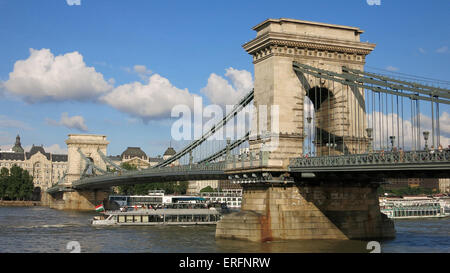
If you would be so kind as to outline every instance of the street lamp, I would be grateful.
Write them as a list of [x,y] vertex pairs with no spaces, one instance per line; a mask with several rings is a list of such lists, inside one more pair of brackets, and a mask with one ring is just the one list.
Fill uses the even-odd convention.
[[334,149],[338,146],[337,145],[336,143],[326,143],[326,147],[328,147],[329,151],[329,156],[331,152],[331,151],[329,150]]
[[[307,121],[309,125],[308,126],[309,130],[309,134],[310,140],[311,140],[312,135],[311,128],[312,117],[308,116],[310,117],[307,117]],[[308,141],[309,153],[310,156],[311,154],[311,141],[310,141]]]
[[391,143],[392,149],[393,151],[394,146],[395,136],[390,136],[389,138]]
[[423,134],[425,142],[425,150],[428,150],[428,143],[427,143],[429,136],[430,132],[428,131],[423,131]]
[[371,128],[366,128],[366,130],[369,142],[368,140],[368,151],[371,152],[372,150],[372,145],[371,140],[372,142],[372,137],[373,129]]

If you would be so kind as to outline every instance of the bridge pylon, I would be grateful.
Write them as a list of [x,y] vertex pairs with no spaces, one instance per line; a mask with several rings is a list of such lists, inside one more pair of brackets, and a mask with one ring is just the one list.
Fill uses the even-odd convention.
[[72,182],[79,180],[85,176],[96,175],[96,172],[102,172],[107,170],[106,162],[103,159],[99,151],[105,155],[106,153],[108,142],[105,135],[71,134],[69,134],[66,142],[68,149],[68,160],[67,173],[65,178],[58,186],[59,190],[50,194],[49,206],[58,209],[83,210],[92,210],[97,205],[103,202],[109,196],[110,189],[98,190],[75,190],[72,186]]
[[[300,63],[340,73],[343,66],[363,71],[366,57],[374,48],[375,44],[360,42],[360,35],[364,32],[358,28],[281,18],[283,19],[268,19],[253,28],[257,33],[256,38],[242,46],[253,58],[255,79],[254,90],[254,104],[252,136],[258,136],[250,139],[250,150],[259,152],[265,140],[264,134],[279,134],[277,142],[270,154],[270,160],[285,167],[288,165],[289,158],[298,157],[308,152],[305,146],[305,137],[314,137],[315,155],[321,155],[329,151],[327,144],[333,143],[332,154],[340,154],[343,150],[353,154],[367,147],[362,142],[366,141],[365,134],[366,126],[364,100],[364,91],[356,88],[348,89],[341,85],[321,78],[295,72],[292,67],[294,61]],[[267,119],[261,121],[260,105],[271,107],[279,105],[279,117],[273,117],[274,113],[267,109]],[[273,120],[278,120],[278,132],[274,132]],[[305,100],[310,101],[312,110],[306,108]]]
[[[242,46],[253,57],[255,81],[254,88],[254,108],[250,141],[250,154],[264,152],[260,158],[264,165],[253,168],[253,164],[233,164],[234,168],[228,168],[229,179],[243,186],[243,198],[241,212],[226,215],[217,225],[216,238],[262,241],[293,239],[355,239],[388,238],[395,236],[394,223],[380,213],[377,193],[378,181],[360,181],[350,178],[345,181],[329,181],[292,176],[288,169],[290,159],[301,157],[309,152],[309,156],[336,155],[365,152],[368,145],[364,90],[329,81],[317,75],[311,75],[294,70],[292,64],[297,63],[341,73],[344,66],[363,71],[366,57],[374,48],[374,44],[360,42],[360,35],[364,32],[358,28],[281,18],[266,20],[253,28],[257,33],[256,38]],[[305,136],[313,137],[314,150],[306,146]],[[268,109],[278,104],[278,113]],[[260,112],[263,108],[267,109],[266,118]],[[305,100],[310,101],[312,105],[308,110]]]

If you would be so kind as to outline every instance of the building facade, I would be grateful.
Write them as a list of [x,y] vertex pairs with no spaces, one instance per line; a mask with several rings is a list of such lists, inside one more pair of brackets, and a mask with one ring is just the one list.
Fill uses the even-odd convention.
[[[171,146],[166,150],[163,157],[159,156],[155,157],[148,157],[144,151],[139,147],[128,147],[121,155],[113,156],[108,156],[108,159],[114,162],[115,164],[120,165],[124,163],[127,163],[134,166],[139,170],[148,169],[146,168],[152,167],[176,154],[175,150]],[[178,161],[171,164],[174,165],[178,165]]]
[[44,149],[43,145],[39,146],[33,145],[29,152],[25,152],[21,145],[19,134],[14,145],[10,151],[0,151],[0,169],[3,168],[11,169],[15,165],[29,172],[33,177],[34,188],[38,188],[42,191],[57,183],[64,175],[66,171],[68,158],[67,154],[57,154],[47,153]]
[[[64,176],[67,171],[68,165],[68,154],[55,154],[46,152],[43,146],[37,146],[33,145],[29,152],[25,152],[21,145],[20,136],[18,135],[14,146],[8,151],[0,151],[0,169],[4,167],[8,169],[15,165],[27,170],[33,177],[33,181],[35,188],[39,188],[42,192],[58,183]],[[176,154],[176,151],[171,147],[167,148],[163,155],[164,156],[148,157],[144,151],[139,147],[128,147],[121,155],[113,156],[108,156],[108,159],[119,165],[126,163],[136,166],[138,170],[141,170],[152,167]],[[205,181],[188,181],[188,187],[187,194],[198,194],[204,188],[208,186],[214,189],[240,189],[239,185],[232,184],[228,181],[209,180]],[[174,166],[179,165],[178,160],[171,164]]]
[[450,193],[450,178],[442,178],[444,179],[439,179],[439,188],[441,193]]
[[[119,156],[109,156],[108,158],[118,165],[125,163],[136,166],[138,170],[141,170],[152,167],[163,161],[169,159],[177,153],[173,147],[168,147],[162,156],[154,157],[148,157],[144,151],[142,151],[140,147],[129,147]],[[206,181],[188,181],[188,185],[187,194],[197,194],[204,188],[208,186],[216,190],[219,186],[219,180],[208,180]],[[178,160],[170,164],[170,166],[176,166],[180,164]]]

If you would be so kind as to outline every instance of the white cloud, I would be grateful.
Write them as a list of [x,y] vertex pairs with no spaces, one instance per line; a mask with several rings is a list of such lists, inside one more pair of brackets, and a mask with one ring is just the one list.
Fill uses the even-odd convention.
[[[403,127],[402,124],[402,118],[398,116],[399,124],[397,130],[397,114],[386,114],[375,112],[373,116],[374,124],[373,132],[374,144],[376,148],[380,148],[380,139],[382,148],[390,147],[389,136],[396,135],[395,144],[397,147],[397,141],[400,140],[400,146],[404,140],[406,150],[410,150],[413,144],[413,133],[412,135],[413,127],[411,121],[407,119],[403,120]],[[448,123],[450,120],[450,115],[445,111],[440,118],[440,142],[444,148],[450,144],[450,129]],[[421,147],[423,150],[424,146],[423,131],[429,131],[430,135],[428,143],[430,148],[432,144],[431,131],[431,118],[422,114],[420,116],[421,123],[420,134]],[[368,114],[368,126],[370,127],[372,123],[372,114]],[[381,121],[381,127],[380,128],[380,120]],[[382,132],[380,137],[380,131]],[[392,133],[392,128],[394,129]],[[399,132],[399,135],[396,133]]]
[[133,69],[135,73],[137,73],[143,80],[147,80],[152,73],[152,71],[148,69],[147,69],[145,65],[134,65]]
[[443,112],[439,119],[439,122],[440,132],[445,134],[446,135],[450,137],[450,114],[447,112]]
[[425,49],[421,48],[418,49],[420,53],[425,54],[426,54],[426,53]]
[[44,101],[81,100],[86,100],[97,97],[102,94],[110,90],[113,87],[105,81],[102,74],[95,71],[95,68],[86,66],[83,60],[83,56],[76,51],[62,55],[54,56],[49,49],[42,49],[40,50],[30,49],[30,57],[25,60],[19,60],[14,65],[14,70],[9,75],[9,80],[3,83],[5,90],[13,94],[23,97],[26,102],[33,103]]
[[140,77],[142,81],[147,82],[150,76],[153,72],[144,65],[134,65],[132,68],[128,67],[122,67],[122,69],[128,73],[132,74],[136,74]]
[[81,116],[77,116],[69,117],[67,112],[63,112],[65,113],[62,113],[60,121],[58,122],[51,119],[46,119],[46,120],[49,125],[58,126],[62,126],[66,127],[70,129],[76,129],[84,132],[88,131],[88,127],[86,125],[83,117]]
[[100,98],[100,101],[109,105],[121,111],[143,119],[145,121],[154,118],[161,118],[170,117],[171,109],[176,105],[181,104],[186,105],[192,109],[193,103],[194,95],[189,93],[188,89],[180,89],[172,85],[169,80],[157,74],[153,74],[149,79],[148,83],[144,84],[137,82],[126,84],[116,87],[113,91]]
[[3,115],[0,115],[0,128],[16,128],[28,130],[32,129],[27,123],[17,120],[12,119],[7,116]]
[[54,154],[66,154],[68,153],[67,148],[62,148],[58,145],[60,144],[53,144],[53,145],[45,147],[44,145],[44,150],[47,152]]
[[[443,112],[439,118],[439,126],[440,134],[446,136],[450,137],[450,116],[448,112]],[[423,126],[428,130],[431,132],[432,125],[432,121],[431,117],[422,114],[420,115],[421,125]],[[437,120],[434,121],[437,122]]]
[[226,71],[225,76],[231,80],[231,85],[228,80],[214,73],[211,74],[208,80],[207,86],[201,89],[201,92],[205,94],[213,104],[226,105],[232,105],[237,103],[240,98],[241,98],[248,92],[253,88],[253,81],[251,73],[245,70],[239,70],[229,67]]
[[77,5],[81,5],[81,0],[66,0],[66,3],[70,6]]
[[387,65],[386,70],[390,71],[395,72],[399,70],[399,68],[392,66],[388,66]]
[[439,48],[435,51],[438,53],[447,53],[449,50],[448,46],[443,46]]

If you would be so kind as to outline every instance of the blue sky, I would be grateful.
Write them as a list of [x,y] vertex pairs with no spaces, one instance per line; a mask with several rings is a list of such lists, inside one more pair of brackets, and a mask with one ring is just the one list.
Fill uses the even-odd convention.
[[[81,5],[68,5],[66,0],[0,0],[0,146],[3,150],[12,145],[17,133],[21,134],[23,147],[33,144],[65,149],[64,141],[69,133],[105,134],[111,143],[108,149],[109,154],[119,154],[129,146],[140,146],[149,155],[154,156],[162,153],[169,144],[171,121],[166,119],[167,113],[152,108],[149,113],[127,108],[121,96],[125,91],[100,101],[91,98],[96,94],[107,94],[105,90],[120,87],[136,90],[148,83],[151,75],[155,86],[168,88],[174,92],[187,91],[187,96],[196,95],[202,96],[206,102],[213,102],[206,90],[213,92],[213,83],[228,82],[236,93],[241,93],[239,82],[245,87],[249,84],[249,75],[253,75],[252,58],[242,49],[242,45],[256,36],[251,28],[266,19],[283,17],[359,27],[365,31],[361,40],[376,43],[377,47],[367,59],[367,67],[386,69],[398,72],[445,80],[449,80],[450,70],[450,0],[418,1],[382,0],[380,6],[370,6],[363,0],[275,1],[165,1],[81,0]],[[5,86],[17,61],[30,59],[30,49],[35,49],[36,63],[43,58],[65,56],[74,62],[79,62],[81,56],[85,66],[79,69],[80,81],[66,82],[79,96],[66,97],[54,95],[31,97],[27,91],[17,91],[28,87],[7,85],[17,92],[9,92]],[[88,72],[91,80],[104,84],[85,96],[77,91]],[[55,75],[65,75],[62,67]],[[448,108],[442,107],[441,112],[449,112]],[[95,68],[94,74],[89,68]]]

